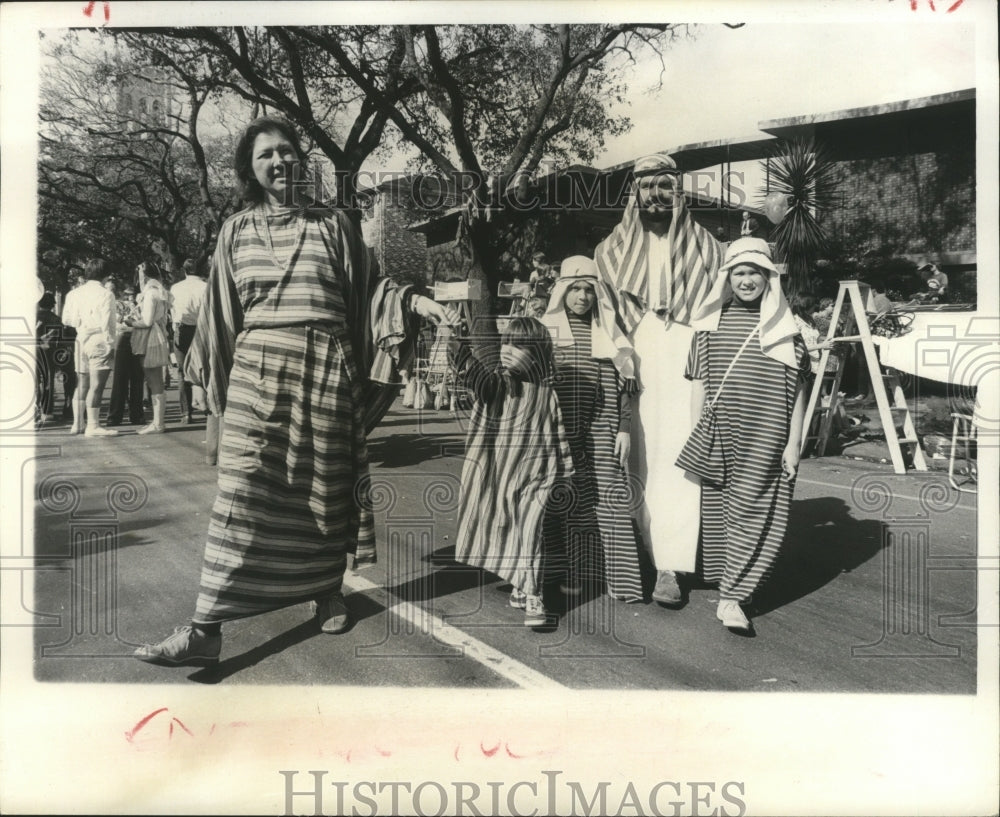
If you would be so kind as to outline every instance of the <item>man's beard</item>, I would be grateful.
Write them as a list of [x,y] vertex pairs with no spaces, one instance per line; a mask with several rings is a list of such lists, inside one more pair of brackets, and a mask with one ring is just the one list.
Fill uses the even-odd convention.
[[639,207],[639,213],[640,221],[646,224],[654,224],[661,225],[670,220],[672,216],[672,208],[662,203],[656,210],[650,211],[647,207],[643,206]]

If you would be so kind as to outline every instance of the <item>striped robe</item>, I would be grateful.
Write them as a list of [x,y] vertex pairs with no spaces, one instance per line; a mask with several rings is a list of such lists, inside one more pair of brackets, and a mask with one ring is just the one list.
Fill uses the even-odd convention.
[[610,361],[592,358],[591,319],[566,313],[574,344],[555,347],[555,387],[574,464],[572,506],[552,511],[545,522],[551,552],[566,551],[572,571],[591,582],[604,582],[609,595],[619,600],[640,601],[643,597],[638,548],[632,521],[630,487],[614,453],[617,432],[630,430],[631,406],[623,380]]
[[[800,335],[793,340],[799,366],[797,370],[763,354],[759,343],[750,343],[737,360],[714,407],[726,478],[721,486],[702,485],[701,514],[701,566],[704,580],[720,585],[720,598],[746,602],[772,570],[784,539],[794,484],[782,477],[781,455],[788,441],[798,379],[810,376],[809,356]],[[712,400],[730,362],[760,318],[760,311],[735,300],[723,309],[717,331],[696,333],[689,355],[685,376],[705,381],[706,401]]]
[[460,374],[476,397],[470,418],[461,483],[456,560],[489,571],[528,595],[540,595],[544,576],[544,545],[543,522],[547,505],[561,501],[571,493],[564,482],[573,472],[572,458],[562,422],[558,399],[552,387],[544,382],[519,381],[496,370],[489,371],[471,355],[458,364]]
[[685,359],[694,333],[689,325],[694,311],[710,291],[725,250],[691,215],[683,198],[678,200],[665,236],[657,237],[642,225],[635,196],[627,204],[622,221],[594,252],[602,279],[618,292],[619,318],[633,343],[637,376],[641,389],[633,435],[631,471],[642,484],[643,496],[635,515],[641,537],[657,570],[696,571],[699,524],[699,481],[673,465],[690,432],[690,383],[683,377]]
[[363,507],[367,465],[365,436],[384,412],[396,391],[377,386],[395,380],[394,361],[405,356],[413,325],[403,309],[404,290],[376,277],[376,268],[355,227],[343,213],[322,208],[269,215],[258,206],[233,215],[221,229],[195,337],[185,363],[185,378],[204,386],[210,411],[224,418],[219,447],[218,493],[211,514],[195,621],[209,624],[312,600],[341,588],[347,553],[358,549],[360,515],[367,515],[366,538],[374,546],[373,524]]

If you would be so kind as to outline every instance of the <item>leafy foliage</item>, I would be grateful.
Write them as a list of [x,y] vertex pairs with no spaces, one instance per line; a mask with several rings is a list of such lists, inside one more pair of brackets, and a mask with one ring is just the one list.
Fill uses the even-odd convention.
[[[182,50],[166,51],[155,37],[147,39],[137,51],[124,40],[114,42],[106,35],[71,32],[59,38],[49,38],[42,78],[40,114],[39,201],[38,248],[41,274],[49,286],[60,287],[66,266],[97,255],[111,261],[123,278],[142,257],[157,256],[169,270],[178,267],[182,256],[207,253],[220,222],[235,206],[228,158],[232,151],[228,134],[217,129],[210,137],[199,132],[200,117],[210,96],[217,90],[205,66]],[[158,109],[140,112],[131,95],[141,91],[156,99]]]

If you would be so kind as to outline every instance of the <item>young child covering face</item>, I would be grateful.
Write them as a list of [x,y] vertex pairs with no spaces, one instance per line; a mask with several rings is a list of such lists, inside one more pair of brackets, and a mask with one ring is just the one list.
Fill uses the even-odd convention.
[[543,626],[549,619],[541,598],[542,583],[543,517],[554,486],[572,472],[572,461],[557,396],[549,381],[553,366],[552,342],[547,328],[533,317],[512,318],[501,337],[499,366],[490,369],[479,361],[464,342],[455,339],[448,351],[459,377],[473,393],[474,400],[466,443],[466,462],[462,473],[456,560],[481,568],[512,584],[510,605],[524,610],[525,627]]

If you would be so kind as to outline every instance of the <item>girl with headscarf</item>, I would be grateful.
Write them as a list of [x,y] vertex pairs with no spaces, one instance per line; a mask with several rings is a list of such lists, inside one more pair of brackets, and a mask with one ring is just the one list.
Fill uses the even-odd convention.
[[572,501],[569,506],[550,510],[548,524],[553,548],[565,549],[569,562],[569,588],[576,590],[582,578],[605,584],[609,596],[626,601],[640,601],[643,597],[638,551],[631,513],[631,491],[627,474],[635,381],[622,373],[629,356],[620,326],[616,323],[614,295],[609,287],[599,280],[597,266],[592,259],[575,255],[564,261],[542,321],[549,330],[555,347],[555,385],[574,462]]
[[718,444],[712,448],[715,469],[723,476],[718,484],[703,479],[701,505],[701,562],[704,579],[719,586],[718,617],[727,628],[749,632],[750,624],[741,607],[771,572],[784,538],[799,459],[805,402],[805,385],[810,372],[809,356],[779,284],[779,275],[765,241],[747,236],[730,244],[717,280],[702,306],[695,311],[693,325],[695,332],[685,374],[692,382],[692,420],[698,418],[709,400]]

